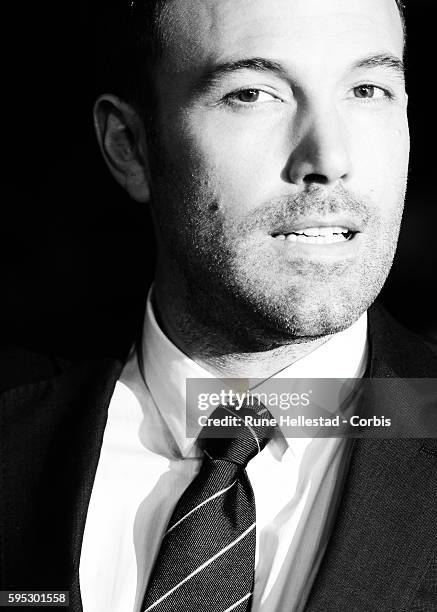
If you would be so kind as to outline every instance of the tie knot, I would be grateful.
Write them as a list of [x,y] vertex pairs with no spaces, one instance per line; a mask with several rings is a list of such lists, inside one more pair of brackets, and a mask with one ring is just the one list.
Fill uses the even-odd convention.
[[203,428],[199,436],[203,441],[203,449],[206,455],[211,459],[228,461],[245,468],[251,459],[261,452],[273,435],[275,427],[272,421],[273,417],[263,404],[251,397],[250,403],[245,402],[241,408],[237,410],[234,406],[221,405],[209,417],[208,425]]

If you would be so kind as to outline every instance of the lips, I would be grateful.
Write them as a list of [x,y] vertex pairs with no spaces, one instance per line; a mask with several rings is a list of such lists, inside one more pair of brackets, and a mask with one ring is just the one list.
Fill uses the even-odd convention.
[[271,232],[270,235],[277,240],[305,244],[333,244],[350,241],[358,233],[362,230],[361,226],[355,221],[351,219],[340,218],[332,219],[307,219],[285,224]]
[[272,235],[275,239],[285,241],[304,244],[334,244],[344,242],[350,240],[354,237],[355,233],[348,228],[339,226],[335,226],[333,227],[312,227],[301,230],[297,230],[288,234],[274,234]]

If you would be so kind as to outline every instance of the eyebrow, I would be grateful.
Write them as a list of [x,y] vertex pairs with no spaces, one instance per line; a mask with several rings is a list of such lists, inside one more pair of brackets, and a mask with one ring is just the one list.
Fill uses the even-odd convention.
[[[269,72],[275,74],[279,77],[289,79],[289,73],[283,65],[279,62],[265,58],[259,57],[253,57],[220,63],[205,71],[196,83],[194,88],[198,92],[204,91],[212,87],[224,77],[233,73],[244,70],[250,70],[260,73]],[[371,68],[387,68],[395,71],[403,80],[405,77],[405,69],[404,62],[398,57],[394,55],[385,53],[380,53],[365,57],[353,63],[350,68],[353,70]]]
[[200,77],[195,86],[196,91],[202,91],[211,87],[221,79],[226,76],[235,72],[245,70],[249,70],[259,72],[271,72],[283,78],[287,77],[287,72],[281,63],[260,57],[249,58],[226,62],[215,65]]
[[405,77],[405,66],[403,60],[394,55],[381,53],[381,54],[372,55],[364,58],[356,62],[352,65],[352,69],[373,68],[387,68],[396,72],[403,80]]

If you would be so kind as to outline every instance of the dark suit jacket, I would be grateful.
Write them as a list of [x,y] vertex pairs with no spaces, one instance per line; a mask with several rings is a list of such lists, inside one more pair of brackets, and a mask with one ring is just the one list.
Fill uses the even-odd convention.
[[[1,589],[70,590],[70,610],[82,611],[78,574],[82,537],[110,401],[123,364],[111,359],[71,365],[55,359],[10,351],[4,357],[1,372],[0,421]],[[353,612],[390,611],[429,612],[437,610],[437,439],[393,440],[355,440],[351,461],[327,550],[316,578],[306,608],[308,612]],[[380,308],[374,306],[369,310],[370,376],[377,378],[437,378],[437,354],[434,348],[403,329]],[[393,399],[410,419],[414,419],[414,396],[406,380],[393,385]]]

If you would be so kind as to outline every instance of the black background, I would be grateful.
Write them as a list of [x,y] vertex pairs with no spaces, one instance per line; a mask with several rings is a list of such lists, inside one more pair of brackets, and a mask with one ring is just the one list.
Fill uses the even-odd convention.
[[[94,74],[95,21],[99,12],[91,2],[32,3],[27,0],[3,7],[3,96],[2,137],[4,182],[1,212],[1,298],[0,345],[17,344],[70,357],[82,355],[120,354],[128,347],[142,317],[147,288],[153,275],[153,237],[147,210],[131,201],[109,176],[98,151],[92,127],[92,106],[95,95]],[[408,33],[408,81],[412,146],[410,180],[405,217],[396,262],[381,296],[388,310],[411,329],[437,337],[437,311],[434,292],[437,262],[437,209],[434,196],[436,177],[434,148],[435,76],[436,3],[432,0],[409,0],[407,15]]]

